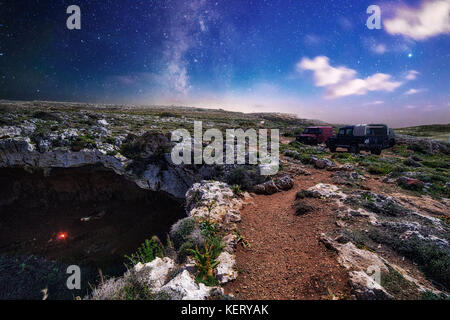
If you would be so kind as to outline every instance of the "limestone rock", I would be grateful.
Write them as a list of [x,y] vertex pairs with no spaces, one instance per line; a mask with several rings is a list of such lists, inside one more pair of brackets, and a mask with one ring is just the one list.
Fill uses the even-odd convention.
[[284,177],[276,178],[274,182],[277,188],[284,191],[289,190],[294,186],[294,182],[292,178],[293,177],[287,176],[282,176]]
[[337,186],[330,184],[326,184],[320,183],[316,185],[307,189],[309,191],[313,192],[314,195],[318,197],[322,197],[329,198],[333,197],[334,198],[340,198],[345,199],[347,195],[340,191],[340,190]]
[[202,300],[206,299],[209,295],[211,288],[206,286],[202,283],[196,283],[194,278],[186,269],[174,278],[162,287],[161,286],[160,292],[166,293],[170,296],[172,300]]
[[363,300],[392,300],[395,298],[388,293],[385,289],[372,278],[362,271],[351,271],[349,274],[349,283],[352,288],[352,292],[358,299]]
[[254,187],[254,191],[257,195],[258,194],[270,195],[278,192],[279,190],[275,183],[272,181],[267,181],[267,182],[257,185]]
[[311,160],[316,168],[320,169],[324,169],[333,168],[337,167],[337,166],[334,162],[330,160],[325,158],[321,159],[314,156],[313,157],[312,155]]
[[150,287],[156,288],[160,288],[164,283],[167,276],[170,270],[174,269],[174,261],[167,257],[162,258],[157,257],[152,261],[145,264],[139,263],[134,266],[134,271],[139,274],[143,281]]
[[220,263],[218,265],[216,268],[216,275],[220,283],[225,283],[233,280],[237,278],[237,272],[234,268],[235,264],[235,259],[233,255],[225,251],[223,251],[216,260]]

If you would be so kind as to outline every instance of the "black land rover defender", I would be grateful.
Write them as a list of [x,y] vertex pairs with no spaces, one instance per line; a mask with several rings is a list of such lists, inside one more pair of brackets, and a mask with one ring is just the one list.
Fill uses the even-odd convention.
[[394,130],[389,128],[383,124],[370,124],[366,125],[362,125],[348,126],[340,128],[337,135],[329,138],[326,143],[331,152],[335,152],[337,147],[346,148],[349,152],[357,154],[362,150],[369,151],[373,154],[379,155],[383,149],[391,147],[395,145],[395,134]]

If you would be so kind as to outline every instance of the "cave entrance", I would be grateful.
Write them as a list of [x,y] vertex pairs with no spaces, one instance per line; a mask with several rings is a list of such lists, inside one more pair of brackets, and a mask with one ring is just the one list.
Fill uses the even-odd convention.
[[102,166],[86,166],[77,168],[54,168],[49,172],[42,171],[30,173],[20,168],[0,168],[0,255],[5,256],[27,256],[32,255],[59,262],[112,270],[110,275],[118,275],[124,271],[124,255],[129,255],[135,251],[143,241],[157,235],[161,240],[165,239],[171,225],[185,216],[183,205],[162,192],[154,192],[140,188],[133,182]]

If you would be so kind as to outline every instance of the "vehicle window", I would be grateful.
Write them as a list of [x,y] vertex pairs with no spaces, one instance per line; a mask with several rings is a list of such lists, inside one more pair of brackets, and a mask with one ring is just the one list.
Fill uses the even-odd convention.
[[340,135],[345,135],[345,129],[340,129],[338,133]]
[[347,129],[346,130],[346,134],[347,136],[351,136],[353,133],[353,128],[349,128]]
[[303,133],[308,134],[319,134],[321,133],[321,129],[317,128],[306,128]]
[[371,136],[375,136],[384,135],[386,134],[386,130],[383,128],[368,128],[366,134]]

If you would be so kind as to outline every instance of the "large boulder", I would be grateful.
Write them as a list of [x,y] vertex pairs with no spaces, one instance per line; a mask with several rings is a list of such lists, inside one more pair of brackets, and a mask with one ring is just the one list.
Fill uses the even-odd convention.
[[134,266],[134,271],[138,274],[143,281],[148,287],[159,288],[163,286],[167,277],[168,273],[174,268],[174,261],[167,257],[162,258],[157,257],[152,261],[148,263],[143,264],[139,262],[139,263]]
[[269,195],[279,192],[279,190],[275,183],[272,180],[255,186],[253,190],[256,194],[260,194]]
[[352,293],[356,296],[357,299],[364,300],[392,300],[395,298],[390,294],[379,284],[371,277],[362,271],[350,271],[349,274],[349,283],[352,289]]
[[293,181],[292,177],[288,176],[282,176],[284,177],[276,178],[274,181],[275,184],[278,189],[286,191],[286,190],[290,190],[294,185],[294,181]]
[[237,278],[238,273],[237,272],[234,268],[235,268],[235,260],[234,255],[224,251],[219,256],[216,260],[219,264],[216,268],[216,276],[220,283],[226,283],[233,280]]
[[328,159],[324,158],[318,158],[314,156],[312,156],[311,159],[312,162],[316,168],[321,169],[329,169],[336,168],[337,166],[334,162]]

